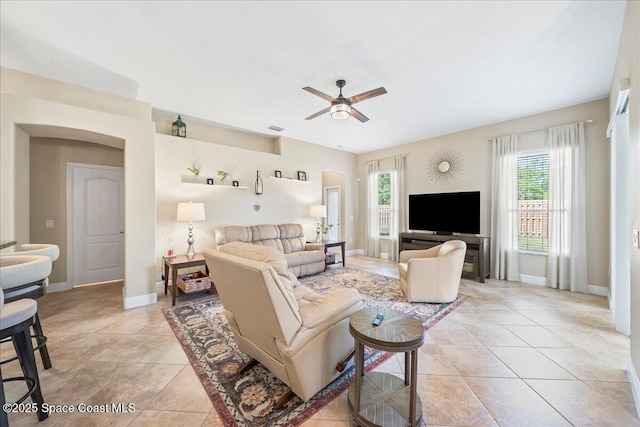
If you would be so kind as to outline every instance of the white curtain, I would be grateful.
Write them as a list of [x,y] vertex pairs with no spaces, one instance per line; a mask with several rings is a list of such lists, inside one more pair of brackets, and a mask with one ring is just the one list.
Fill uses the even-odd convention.
[[367,197],[365,253],[366,256],[380,257],[379,232],[378,215],[378,175],[379,165],[377,160],[366,162],[367,172]]
[[389,250],[390,258],[395,261],[399,261],[399,233],[406,230],[406,205],[405,182],[405,155],[394,157],[393,162],[392,169],[390,173],[390,219],[389,242]]
[[518,173],[517,168],[518,160],[517,135],[511,135],[493,138],[492,200],[491,205],[491,276],[500,279],[514,281],[520,281],[519,262],[518,233]]
[[549,217],[548,222],[549,246],[547,264],[547,283],[549,287],[587,293],[586,238],[585,199],[585,156],[584,123],[549,128]]

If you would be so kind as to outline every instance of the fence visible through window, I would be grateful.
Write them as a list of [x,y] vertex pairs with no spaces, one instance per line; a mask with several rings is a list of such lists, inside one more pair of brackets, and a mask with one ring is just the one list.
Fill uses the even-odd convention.
[[379,205],[379,216],[378,214],[379,234],[381,235],[388,236],[390,229],[390,219],[391,205]]
[[532,251],[547,252],[548,248],[548,200],[520,200],[518,203],[518,228],[519,246],[520,250]]

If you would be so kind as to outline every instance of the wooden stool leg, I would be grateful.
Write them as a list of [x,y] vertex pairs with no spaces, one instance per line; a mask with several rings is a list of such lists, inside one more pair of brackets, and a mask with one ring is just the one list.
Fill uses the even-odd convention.
[[37,343],[40,347],[39,350],[43,363],[45,369],[51,368],[52,366],[50,358],[46,344],[46,339],[43,332],[40,321],[38,313],[35,313],[35,321],[33,327],[36,338]]
[[25,377],[33,379],[36,383],[35,389],[32,395],[31,394],[32,401],[38,405],[37,417],[41,421],[48,417],[48,413],[43,410],[44,399],[41,393],[39,379],[29,330],[27,327],[25,330],[14,335],[13,335],[16,351],[20,356],[20,360],[23,373]]

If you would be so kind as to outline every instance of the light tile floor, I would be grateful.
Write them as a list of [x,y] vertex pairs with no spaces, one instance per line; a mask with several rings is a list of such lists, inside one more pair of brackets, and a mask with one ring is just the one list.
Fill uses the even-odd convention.
[[[629,339],[613,330],[606,298],[554,290],[539,286],[490,280],[483,284],[464,280],[460,291],[467,301],[429,330],[419,354],[418,390],[423,403],[424,424],[436,426],[539,426],[583,425],[640,426],[625,369],[629,353]],[[53,369],[43,371],[38,357],[43,393],[48,404],[63,405],[122,403],[135,405],[135,413],[56,413],[40,424],[34,414],[10,414],[10,426],[69,426],[218,426],[222,424],[161,311],[172,303],[170,297],[159,294],[159,304],[125,311],[122,307],[121,284],[77,288],[69,292],[49,294],[37,300],[53,363]],[[304,426],[321,427],[350,425],[345,393],[318,412]],[[361,256],[347,258],[347,265],[397,278],[396,266],[393,262]],[[377,369],[397,373],[402,373],[402,359],[397,355]],[[20,393],[21,384],[7,383],[8,400]],[[14,363],[3,367],[3,376],[18,374]],[[0,349],[3,358],[13,351],[6,343]]]

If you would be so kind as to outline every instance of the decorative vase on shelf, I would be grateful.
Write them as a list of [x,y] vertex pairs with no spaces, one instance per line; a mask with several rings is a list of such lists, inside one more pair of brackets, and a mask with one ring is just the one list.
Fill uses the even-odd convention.
[[255,183],[255,194],[257,195],[261,195],[263,192],[263,182],[259,174],[259,170],[257,170],[257,177]]
[[195,166],[191,166],[193,167],[187,168],[194,176],[193,177],[193,183],[197,183],[197,179],[200,172],[199,168]]
[[229,174],[223,171],[218,171],[218,175],[220,178],[222,185],[224,185],[227,183],[225,182],[228,175]]

